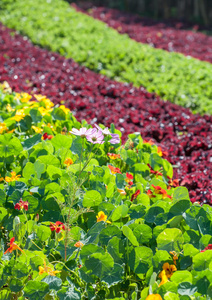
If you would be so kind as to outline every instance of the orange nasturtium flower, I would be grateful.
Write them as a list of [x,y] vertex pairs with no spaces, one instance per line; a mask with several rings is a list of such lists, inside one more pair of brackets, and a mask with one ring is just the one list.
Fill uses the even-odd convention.
[[70,158],[66,158],[64,162],[64,163],[67,167],[73,164],[73,160]]
[[7,176],[5,177],[5,181],[9,183],[9,182],[16,181],[22,176],[20,175],[16,175],[16,172],[12,171],[11,173],[11,177]]
[[166,275],[166,271],[164,270],[160,272],[159,277],[160,278],[162,279],[159,285],[159,287],[169,281],[167,276]]
[[153,294],[149,295],[146,299],[147,300],[162,300],[162,297],[158,294]]
[[121,170],[120,169],[115,167],[111,165],[108,165],[109,168],[112,174],[116,174],[117,173],[121,174]]
[[111,222],[107,220],[107,215],[104,215],[106,214],[102,211],[98,212],[98,215],[96,216],[97,220],[97,222],[99,222],[103,221],[107,223],[111,224]]
[[162,148],[159,146],[157,150],[158,155],[162,157],[163,155],[165,158],[168,154],[168,152],[166,151],[162,151]]
[[149,144],[150,146],[155,144],[154,143],[150,138],[150,140],[146,141],[148,140],[144,140],[143,143],[145,144]]
[[116,159],[120,159],[121,158],[120,154],[111,153],[107,153],[107,155],[110,159],[115,160]]
[[62,272],[60,271],[56,271],[58,270],[54,271],[51,267],[46,266],[46,263],[44,259],[44,267],[40,266],[39,267],[39,275],[42,275],[43,273],[47,273],[47,274],[52,276],[56,276],[56,274]]
[[122,195],[126,195],[126,193],[124,189],[118,189],[117,187],[117,191]]
[[159,186],[156,186],[152,185],[153,189],[154,187],[154,192],[155,194],[159,194],[163,196],[162,197],[163,199],[168,198],[172,199],[172,197],[171,196],[167,194],[167,191],[163,189]]
[[173,261],[176,266],[176,260],[178,260],[178,254],[174,251],[170,251],[169,253],[173,255]]
[[3,253],[5,254],[9,252],[11,253],[13,251],[18,249],[19,250],[24,253],[24,252],[15,242],[14,244],[15,238],[16,237],[12,237],[10,241],[10,247]]
[[168,263],[164,263],[162,269],[163,267],[163,271],[161,272],[165,271],[165,273],[167,277],[167,278],[171,278],[171,277],[173,274],[177,269],[175,265],[171,265]]
[[81,248],[85,245],[80,241],[77,242],[73,245],[78,248]]

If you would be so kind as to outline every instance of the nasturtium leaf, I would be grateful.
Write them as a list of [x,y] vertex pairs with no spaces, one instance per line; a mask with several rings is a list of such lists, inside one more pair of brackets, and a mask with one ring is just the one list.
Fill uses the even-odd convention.
[[107,273],[102,277],[102,281],[104,282],[110,287],[117,284],[121,281],[122,281],[124,272],[123,266],[119,265],[120,264],[115,263],[113,269],[108,271],[108,273]]
[[90,256],[91,254],[96,253],[100,253],[104,254],[106,252],[101,247],[94,244],[87,244],[83,246],[80,252],[80,256],[83,262],[84,262],[86,258]]
[[171,179],[173,176],[173,168],[171,164],[166,160],[164,158],[163,163],[163,175],[165,176],[169,176]]
[[63,240],[61,241],[60,241],[57,247],[56,248],[56,249],[60,254],[63,259],[65,259],[65,255],[66,257],[66,259],[69,260],[72,256],[74,252],[75,251],[79,248],[68,246],[67,248],[65,245],[65,241]]
[[0,189],[0,205],[3,206],[6,201],[6,195],[4,191]]
[[157,153],[154,153],[150,154],[150,163],[151,167],[155,170],[159,170],[162,166],[163,168],[163,160]]
[[40,162],[41,161],[37,161],[34,163],[34,167],[36,174],[37,178],[40,179],[41,175],[42,174],[44,173],[46,168],[45,166],[46,165]]
[[15,137],[12,136],[12,134],[3,134],[5,135],[0,135],[0,157],[7,157],[12,155],[16,155],[17,156],[23,149],[23,148],[19,139]]
[[115,236],[110,239],[107,246],[107,250],[113,258],[115,263],[122,264],[123,264],[124,261],[125,249],[123,241],[122,241],[119,237]]
[[59,120],[61,121],[66,120],[66,113],[61,109],[56,107],[52,110],[54,111],[51,113],[52,118],[55,120]]
[[124,189],[126,184],[125,177],[121,174],[117,173],[116,176],[116,180],[115,178],[116,185],[118,189]]
[[134,234],[133,235],[133,231],[126,225],[125,224],[122,228],[123,233],[132,244],[134,246],[139,246],[139,244]]
[[142,204],[140,203],[138,204],[132,204],[130,207],[129,212],[128,212],[131,218],[132,219],[136,219],[141,218],[145,215],[146,211],[146,207]]
[[189,200],[189,194],[187,188],[183,187],[178,187],[174,189],[173,198],[173,200]]
[[162,213],[164,213],[164,209],[162,207],[156,206],[154,207],[150,207],[147,212],[145,216],[145,221],[149,223],[154,223],[155,220],[157,216],[158,215]]
[[102,279],[102,277],[110,273],[112,270],[114,266],[114,262],[113,259],[109,253],[103,253],[105,254],[99,253],[92,253],[85,261],[85,265],[89,272],[90,270],[91,272],[91,274],[95,275],[101,279]]
[[51,276],[49,275],[42,279],[42,282],[44,282],[48,284],[49,285],[49,289],[52,290],[57,290],[55,291],[59,290],[62,284],[62,280],[59,278],[55,276]]
[[199,232],[194,230],[186,230],[183,235],[184,239],[185,244],[186,243],[189,243],[193,245],[196,248],[198,248],[199,244],[200,236]]
[[167,281],[169,282],[165,282],[167,283],[161,285],[158,290],[157,292],[164,297],[164,296],[168,291],[173,293],[176,294],[177,294],[177,284],[173,282]]
[[190,282],[183,282],[179,284],[178,289],[178,293],[181,295],[186,295],[190,296],[194,295],[194,294],[197,290],[197,286],[194,285]]
[[146,164],[142,163],[137,163],[133,165],[132,165],[130,169],[129,168],[130,172],[131,172],[135,174],[139,174],[143,176],[141,177],[145,177],[144,178],[148,176],[149,176],[150,173],[149,168]]
[[194,245],[187,243],[189,244],[184,244],[183,247],[183,252],[184,256],[192,256],[192,257],[199,253],[199,250],[193,246]]
[[77,288],[73,286],[68,288],[67,287],[63,287],[62,289],[57,292],[57,296],[59,297],[59,300],[81,300],[81,296],[80,292],[76,289]]
[[58,192],[60,192],[60,185],[55,182],[52,182],[48,184],[45,186],[45,193],[49,192],[51,194]]
[[159,234],[156,240],[157,240],[158,249],[160,250],[173,251],[180,252],[182,249],[182,247],[184,240],[181,230],[180,230],[176,228],[167,228]]
[[191,272],[190,272],[186,270],[177,270],[176,273],[175,271],[171,277],[171,281],[177,283],[185,282],[189,282],[192,283],[192,278],[193,280],[192,276]]
[[34,164],[30,162],[27,162],[23,170],[23,173],[22,174],[25,179],[29,180],[31,176],[32,176],[34,175],[35,177],[35,169]]
[[199,241],[199,248],[202,250],[210,244],[212,244],[212,235],[208,234],[203,236],[202,236]]
[[62,195],[61,196],[63,195],[59,193],[56,193],[48,195],[45,199],[42,200],[41,204],[43,208],[43,209],[51,211],[59,211],[61,210],[58,202],[60,202],[56,199],[58,199],[58,195]]
[[41,122],[42,118],[42,116],[40,112],[39,113],[38,109],[31,109],[29,113],[31,117],[33,122],[36,123],[37,123]]
[[29,273],[28,266],[22,262],[17,262],[12,269],[12,275],[16,278],[22,278],[28,276]]
[[121,230],[116,226],[114,225],[110,225],[103,229],[102,230],[99,236],[99,240],[102,245],[107,245],[110,239],[116,236],[116,237],[121,238],[122,234]]
[[178,201],[172,205],[169,211],[169,219],[170,219],[175,216],[180,215],[182,215],[191,205],[191,201],[189,200],[180,200]]
[[89,190],[91,191],[86,191],[86,193],[84,195],[83,202],[82,202],[84,207],[90,207],[97,206],[102,202],[102,198],[100,193],[98,191],[94,190]]
[[209,287],[212,281],[212,272],[209,270],[204,270],[200,272],[198,271],[192,271],[193,279],[193,285],[197,287],[199,293],[204,294],[206,294]]
[[106,196],[107,197],[109,198],[113,196],[114,192],[115,184],[111,182],[107,185]]
[[43,242],[47,240],[50,236],[51,235],[51,231],[50,228],[43,225],[39,225],[39,227],[37,224],[36,229],[36,233],[39,240]]
[[23,286],[24,288],[24,283],[22,282],[23,281],[17,278],[12,278],[9,283],[9,287],[12,292],[17,293],[22,290]]
[[78,156],[79,157],[80,157],[84,149],[83,150],[83,145],[82,138],[79,136],[77,137],[74,139],[73,138],[72,144],[70,150],[71,150],[73,154],[77,154]]
[[149,225],[143,224],[136,224],[136,226],[133,230],[133,233],[137,239],[138,243],[141,244],[149,243],[150,239],[151,241],[152,235],[152,231],[151,227],[147,226]]
[[56,167],[60,167],[60,162],[58,158],[57,158],[53,155],[42,155],[38,157],[38,161],[39,161],[44,164],[47,165],[52,165]]
[[196,254],[193,258],[193,266],[194,270],[199,271],[203,271],[209,268],[209,265],[212,260],[212,251],[210,250]]
[[[39,266],[43,266],[44,264],[44,259],[41,254],[40,252],[40,255],[36,255],[30,258],[30,264],[31,268],[35,271],[39,271]],[[42,253],[43,255],[43,252]]]
[[130,166],[134,165],[137,161],[137,157],[136,153],[132,150],[127,150],[127,154],[126,163],[127,164]]
[[89,238],[88,244],[89,242],[89,244],[94,243],[98,243],[99,239],[100,232],[101,232],[104,227],[105,229],[105,222],[101,221],[102,222],[98,222],[93,225],[88,232],[87,235]]
[[212,232],[212,222],[209,217],[208,214],[206,217],[200,216],[197,221],[197,222],[199,229],[199,230],[202,235],[211,234]]
[[71,147],[72,141],[72,137],[70,136],[59,134],[58,134],[52,138],[51,141],[51,142],[55,149],[56,150],[64,148],[69,149]]
[[47,170],[47,172],[51,180],[55,180],[61,177],[62,175],[62,170],[59,168],[52,165],[48,165]]
[[125,205],[123,204],[119,206],[115,208],[115,209],[112,214],[111,219],[112,221],[116,221],[127,216],[128,211],[128,207]]
[[153,253],[151,249],[147,247],[143,246],[139,247],[135,247],[130,253],[129,258],[129,262],[128,262],[131,269],[137,274],[146,274],[146,273],[150,267],[152,261]]
[[20,241],[24,236],[26,232],[26,227],[25,223],[18,223],[20,224],[16,224],[14,231],[14,235],[15,239]]
[[44,299],[45,295],[48,293],[49,289],[49,287],[47,283],[39,281],[37,281],[31,280],[27,282],[25,287],[24,290],[24,295],[25,297],[29,297],[30,300],[33,300]]
[[7,209],[3,208],[5,207],[0,207],[0,222],[2,222],[5,217],[6,215],[7,217],[8,212],[7,214]]
[[40,142],[41,140],[42,135],[40,134],[35,134],[37,135],[32,136],[34,137],[28,138],[22,143],[23,147],[24,150],[28,150],[30,149]]
[[197,221],[199,214],[201,210],[201,207],[199,206],[193,206],[195,205],[192,206],[184,213],[182,215],[185,220],[187,225],[192,229],[195,230],[199,230],[197,223]]
[[164,296],[164,300],[180,300],[179,296],[176,294],[171,292],[167,292]]

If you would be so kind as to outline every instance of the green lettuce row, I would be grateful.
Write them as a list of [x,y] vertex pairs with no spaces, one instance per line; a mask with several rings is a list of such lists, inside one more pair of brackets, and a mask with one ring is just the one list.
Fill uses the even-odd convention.
[[0,0],[1,8],[0,20],[9,27],[18,30],[23,34],[29,36],[33,43],[40,45],[52,51],[56,51],[68,58],[72,58],[76,61],[95,71],[105,75],[118,81],[130,82],[138,87],[142,85],[150,92],[154,92],[162,97],[162,98],[191,109],[195,113],[212,113],[212,65],[202,61],[176,53],[169,53],[159,49],[155,49],[147,45],[138,43],[132,40],[126,35],[121,35],[113,29],[109,28],[107,25],[84,14],[77,12],[64,1],[58,0],[50,0],[46,1],[40,0],[16,0],[12,1],[4,0]]

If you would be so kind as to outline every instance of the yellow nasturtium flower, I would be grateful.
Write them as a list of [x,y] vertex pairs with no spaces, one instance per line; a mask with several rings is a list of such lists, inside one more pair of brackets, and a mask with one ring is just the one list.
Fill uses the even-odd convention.
[[147,300],[162,300],[162,297],[158,294],[153,294],[149,295],[146,299]]
[[6,123],[0,123],[0,134],[2,134],[5,130],[6,132],[7,128],[5,124]]
[[20,96],[20,98],[19,98],[22,103],[26,103],[29,102],[32,97],[32,96],[27,93],[21,93]]
[[166,274],[165,270],[164,270],[160,272],[159,277],[162,279],[159,285],[159,287],[169,281],[166,275]]
[[16,175],[16,172],[12,171],[11,173],[11,177],[7,176],[5,177],[5,181],[9,183],[9,182],[16,181],[22,176],[20,175]]
[[58,107],[66,113],[64,114],[68,114],[70,111],[70,109],[65,107],[65,105],[61,105]]
[[56,276],[56,274],[62,272],[60,271],[56,271],[58,270],[54,271],[51,267],[46,266],[46,263],[44,259],[44,267],[40,266],[39,267],[39,275],[44,274],[42,273],[47,273],[47,274],[52,276]]
[[104,215],[106,214],[102,211],[98,212],[98,215],[96,216],[97,220],[97,222],[99,222],[103,221],[107,223],[111,224],[111,222],[107,220],[107,215]]
[[167,278],[171,278],[171,277],[173,274],[177,269],[175,265],[171,265],[168,263],[164,263],[163,266],[163,270],[165,271]]
[[15,116],[11,119],[13,119],[18,122],[22,120],[22,118],[23,120],[25,116],[24,109],[19,109],[18,111],[17,109]]
[[41,133],[43,130],[44,129],[34,126],[32,126],[32,129],[37,133]]

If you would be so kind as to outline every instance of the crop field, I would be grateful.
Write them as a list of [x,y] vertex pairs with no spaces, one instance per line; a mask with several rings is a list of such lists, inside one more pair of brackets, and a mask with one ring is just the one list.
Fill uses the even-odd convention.
[[212,300],[212,59],[212,38],[178,23],[170,24],[148,20],[104,7],[92,7],[88,10],[61,0],[0,0],[0,213],[1,239],[0,300],[38,300],[107,299],[126,300]]

